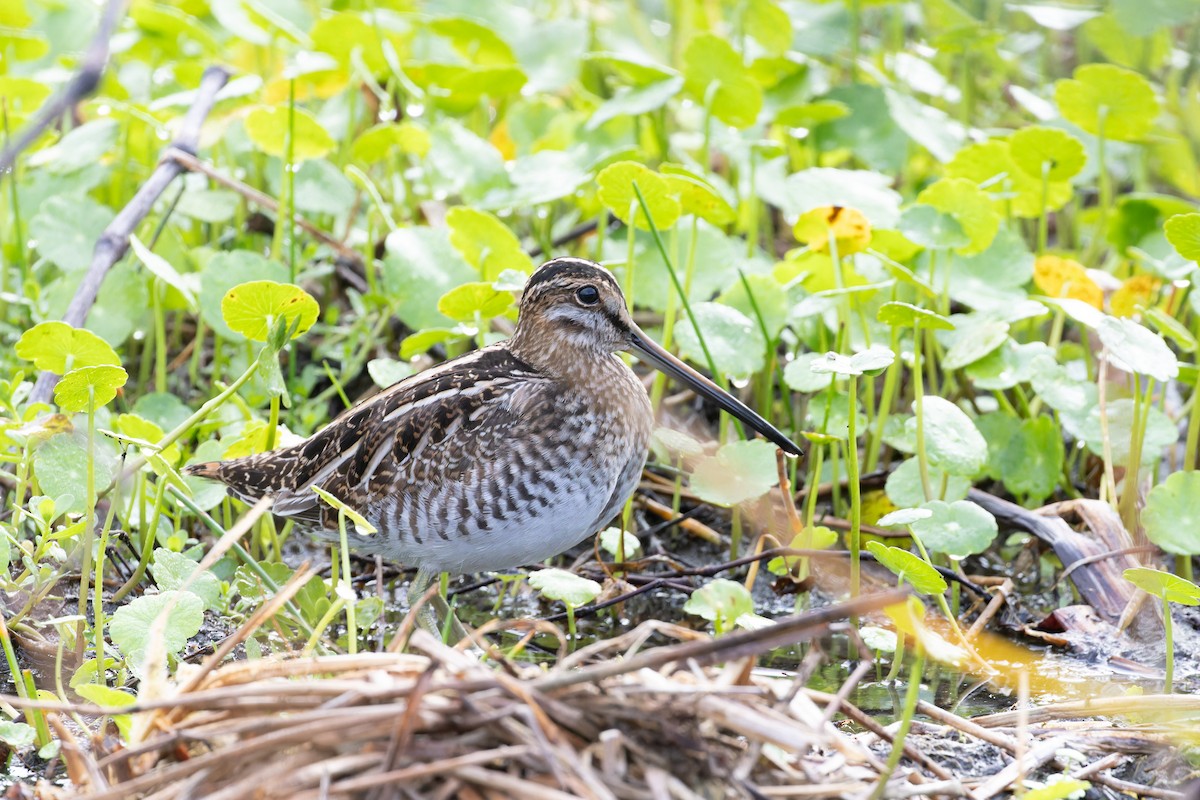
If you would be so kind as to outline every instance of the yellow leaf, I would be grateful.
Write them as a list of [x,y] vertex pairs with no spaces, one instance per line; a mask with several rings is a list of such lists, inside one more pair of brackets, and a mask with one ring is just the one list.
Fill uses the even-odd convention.
[[830,252],[829,242],[831,237],[835,240],[837,253],[839,257],[863,251],[871,242],[871,229],[870,224],[864,215],[856,209],[839,206],[821,206],[804,213],[793,227],[797,240],[808,245],[811,250],[822,252]]
[[1147,308],[1151,306],[1153,299],[1161,285],[1161,281],[1150,275],[1137,275],[1126,280],[1119,289],[1114,292],[1110,299],[1111,310],[1113,315],[1119,317],[1131,317],[1137,313],[1137,307]]
[[1043,255],[1038,257],[1035,263],[1033,280],[1038,289],[1047,296],[1055,298],[1067,298],[1080,300],[1101,310],[1103,305],[1103,291],[1087,274],[1086,269],[1076,261],[1052,255]]

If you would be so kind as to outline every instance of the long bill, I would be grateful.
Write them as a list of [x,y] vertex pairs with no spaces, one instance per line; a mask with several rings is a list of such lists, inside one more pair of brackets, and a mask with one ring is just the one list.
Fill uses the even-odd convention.
[[754,429],[788,453],[797,456],[803,455],[802,449],[766,420],[706,377],[677,358],[651,339],[636,326],[631,326],[630,337],[630,348],[639,358],[667,375],[680,381]]

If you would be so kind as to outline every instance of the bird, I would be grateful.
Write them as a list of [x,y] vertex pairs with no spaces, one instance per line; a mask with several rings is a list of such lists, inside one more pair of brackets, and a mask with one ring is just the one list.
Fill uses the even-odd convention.
[[790,454],[803,455],[800,447],[753,410],[653,341],[633,320],[618,282],[606,268],[585,259],[560,256],[541,265],[529,277],[520,298],[517,326],[511,337],[406,378],[343,412],[324,428],[296,445],[232,460],[193,464],[185,473],[224,483],[231,494],[250,503],[270,494],[274,514],[328,539],[339,536],[338,511],[312,491],[316,486],[360,513],[377,531],[372,534],[346,531],[350,549],[419,569],[409,591],[410,602],[421,596],[436,575],[504,570],[542,562],[573,547],[614,519],[634,490],[646,461],[655,417],[644,385],[619,353],[627,352],[695,390]]

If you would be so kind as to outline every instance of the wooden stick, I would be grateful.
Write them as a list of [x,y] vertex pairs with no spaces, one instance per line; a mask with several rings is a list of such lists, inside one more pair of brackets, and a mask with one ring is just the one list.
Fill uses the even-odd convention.
[[[135,229],[150,212],[154,204],[170,183],[184,171],[178,161],[163,159],[134,196],[102,233],[95,246],[91,263],[67,309],[62,320],[75,327],[83,326],[108,272],[123,256],[129,248],[129,240]],[[185,116],[178,135],[169,149],[192,151],[197,147],[202,124],[214,105],[217,93],[227,82],[230,73],[220,67],[212,66],[205,70],[192,105]],[[30,396],[30,403],[47,402],[59,377],[49,372],[42,372]]]
[[0,174],[8,173],[13,167],[19,155],[39,138],[41,134],[67,111],[96,90],[108,64],[111,39],[125,12],[126,0],[109,0],[96,31],[81,60],[78,69],[59,94],[43,105],[11,144],[0,152]]

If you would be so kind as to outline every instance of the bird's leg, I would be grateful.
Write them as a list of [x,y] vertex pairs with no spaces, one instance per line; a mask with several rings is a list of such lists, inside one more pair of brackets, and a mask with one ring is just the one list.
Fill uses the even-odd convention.
[[[409,587],[407,596],[410,614],[438,574],[421,566]],[[437,599],[441,599],[439,595],[435,595],[431,601],[424,604],[417,610],[417,624],[440,640],[441,634],[435,603]]]
[[[439,640],[443,640],[443,623],[448,626],[449,639],[452,644],[468,637],[466,630],[454,614],[440,593],[435,593],[430,600],[417,611],[417,624]],[[408,598],[410,613],[412,609],[439,574],[422,566],[408,589]]]

